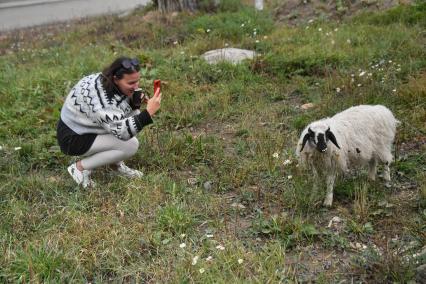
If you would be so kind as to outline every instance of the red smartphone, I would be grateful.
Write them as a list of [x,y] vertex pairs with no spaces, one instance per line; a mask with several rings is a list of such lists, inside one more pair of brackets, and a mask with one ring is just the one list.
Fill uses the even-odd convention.
[[157,91],[157,89],[161,89],[161,80],[154,80],[154,95]]

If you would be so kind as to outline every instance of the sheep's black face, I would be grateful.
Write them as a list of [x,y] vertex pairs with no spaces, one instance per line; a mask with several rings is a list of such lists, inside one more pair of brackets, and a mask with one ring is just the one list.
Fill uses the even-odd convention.
[[[322,153],[327,151],[327,145],[324,133],[319,133],[317,136],[316,148],[319,152],[323,152]],[[315,140],[314,141],[315,143]]]
[[330,141],[338,148],[340,148],[333,133],[331,131],[329,126],[323,123],[317,123],[312,125],[308,129],[308,131],[303,138],[301,150],[300,151],[302,152],[305,145],[308,141],[313,146],[321,153],[325,153],[327,150],[327,142]]

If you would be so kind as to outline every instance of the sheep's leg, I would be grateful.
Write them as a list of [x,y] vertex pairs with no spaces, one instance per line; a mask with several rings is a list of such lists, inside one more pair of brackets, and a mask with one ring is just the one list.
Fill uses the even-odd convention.
[[310,200],[312,204],[313,202],[315,197],[319,196],[318,195],[319,186],[318,185],[320,178],[320,177],[316,168],[314,167],[316,166],[312,166],[311,169],[312,169],[313,177],[313,186],[312,191],[310,196]]
[[390,151],[386,154],[388,155],[385,155],[384,159],[383,163],[384,161],[383,177],[385,181],[385,185],[386,187],[390,187],[391,186],[390,183],[391,178],[390,175],[390,167],[389,167],[392,161],[392,155]]
[[389,181],[390,183],[390,170],[389,166],[390,162],[385,162],[385,164],[383,168],[383,177],[388,185]]
[[333,189],[336,176],[336,174],[330,174],[326,176],[327,190],[326,197],[325,199],[323,205],[324,203],[324,206],[330,207],[332,206],[333,198]]
[[370,180],[375,181],[377,170],[377,160],[374,158],[372,158],[369,163],[369,170],[368,175]]

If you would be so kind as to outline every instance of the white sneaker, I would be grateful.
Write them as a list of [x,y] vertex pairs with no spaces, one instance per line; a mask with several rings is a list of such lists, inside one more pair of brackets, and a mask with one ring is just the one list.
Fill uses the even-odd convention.
[[83,188],[91,187],[95,187],[96,184],[92,181],[90,177],[91,171],[87,170],[79,171],[75,163],[74,163],[68,167],[68,171],[74,180],[78,185],[82,185]]
[[139,178],[143,177],[143,173],[137,170],[128,167],[123,163],[125,162],[121,162],[117,164],[116,163],[117,168],[117,172],[121,175],[131,178]]

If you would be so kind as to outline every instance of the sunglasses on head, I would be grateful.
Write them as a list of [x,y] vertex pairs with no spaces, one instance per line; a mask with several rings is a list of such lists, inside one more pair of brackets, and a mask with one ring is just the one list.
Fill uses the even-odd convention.
[[125,59],[121,62],[121,66],[115,73],[114,71],[114,75],[120,75],[127,72],[124,71],[139,71],[140,69],[139,63],[140,65],[140,63],[138,59],[134,58],[132,59]]
[[127,59],[123,60],[121,64],[123,68],[127,69],[138,68],[139,68],[139,64],[140,64],[139,60],[135,58],[131,59]]

